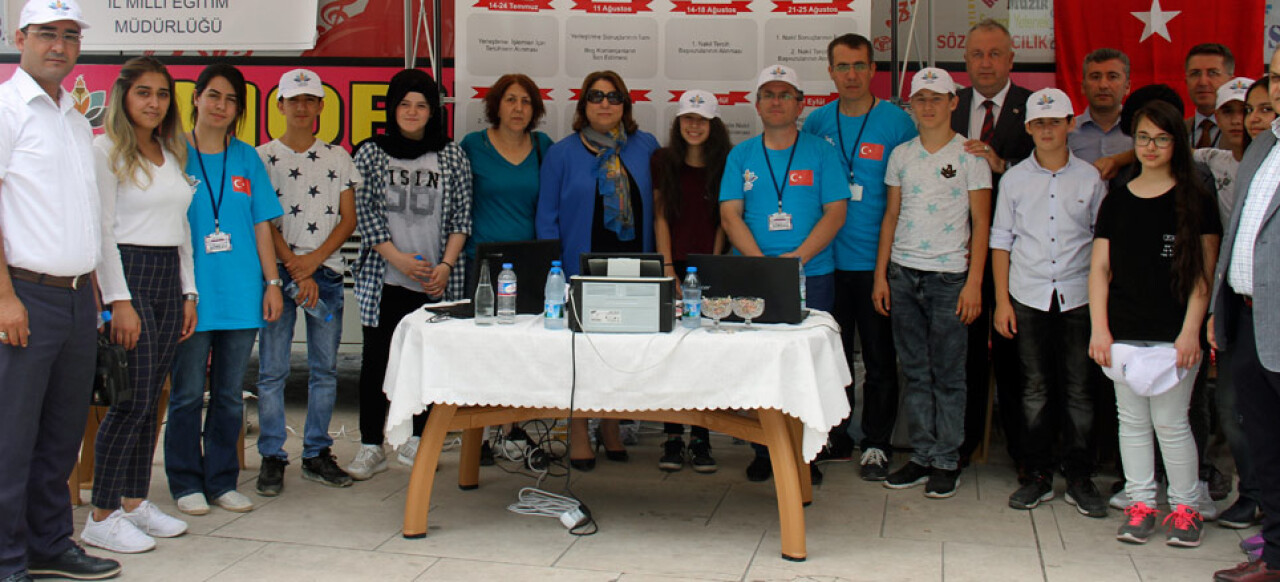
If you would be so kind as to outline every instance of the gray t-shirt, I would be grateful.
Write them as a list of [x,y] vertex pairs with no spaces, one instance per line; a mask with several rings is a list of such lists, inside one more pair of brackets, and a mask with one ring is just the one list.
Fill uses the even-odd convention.
[[[435,265],[442,257],[441,239],[442,201],[441,173],[438,153],[430,152],[412,160],[390,158],[387,168],[386,220],[393,244],[402,252],[415,253]],[[410,278],[394,267],[388,266],[384,282],[423,293],[421,283]]]
[[1219,217],[1225,229],[1228,225],[1234,207],[1235,195],[1235,179],[1240,164],[1230,150],[1207,148],[1194,150],[1193,156],[1196,161],[1206,164],[1213,175],[1219,211]]

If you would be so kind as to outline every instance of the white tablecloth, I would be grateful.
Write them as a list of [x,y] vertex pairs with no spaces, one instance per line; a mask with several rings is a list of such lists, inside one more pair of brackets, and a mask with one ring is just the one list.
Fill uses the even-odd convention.
[[[804,427],[803,456],[812,460],[826,441],[828,431],[850,412],[844,389],[852,380],[833,317],[817,310],[801,325],[762,325],[760,331],[725,334],[708,333],[710,322],[695,330],[680,328],[670,333],[634,334],[573,334],[566,330],[545,330],[539,316],[520,315],[514,325],[476,326],[473,320],[447,320],[428,324],[430,313],[420,310],[405,317],[394,332],[384,389],[390,401],[385,434],[392,445],[403,443],[411,434],[411,418],[431,403],[528,407],[571,408],[577,411],[599,411],[775,408],[799,419]],[[577,362],[576,390],[574,386],[574,358]]]

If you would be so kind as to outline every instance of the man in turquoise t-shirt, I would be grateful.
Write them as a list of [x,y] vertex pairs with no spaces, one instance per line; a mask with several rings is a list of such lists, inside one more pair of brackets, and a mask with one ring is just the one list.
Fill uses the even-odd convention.
[[[875,70],[873,48],[866,37],[852,33],[837,37],[828,44],[829,73],[840,97],[808,115],[802,131],[821,137],[837,149],[849,189],[846,221],[832,243],[835,256],[835,300],[833,314],[840,325],[844,348],[852,370],[856,334],[861,340],[861,355],[865,366],[864,405],[860,424],[849,418],[831,430],[829,446],[818,455],[817,462],[851,459],[856,433],[861,433],[860,478],[870,481],[884,481],[892,456],[891,438],[897,416],[898,394],[896,358],[889,318],[875,312],[871,299],[877,248],[886,202],[885,172],[892,149],[919,135],[911,119],[902,109],[871,94],[870,86]],[[853,385],[847,391],[851,411],[855,408]]]
[[[799,131],[796,124],[804,105],[797,74],[789,67],[774,64],[761,72],[757,81],[756,105],[765,133],[735,146],[727,159],[720,191],[722,224],[734,249],[743,255],[797,257],[805,267],[807,307],[830,312],[834,302],[834,278],[835,262],[830,244],[846,219],[847,182],[836,151],[819,138]],[[772,474],[766,449],[757,446],[757,457],[746,470],[751,481],[763,481]]]

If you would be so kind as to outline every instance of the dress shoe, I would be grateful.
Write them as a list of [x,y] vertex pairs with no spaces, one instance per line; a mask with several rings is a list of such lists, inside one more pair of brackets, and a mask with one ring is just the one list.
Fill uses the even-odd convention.
[[629,455],[627,450],[625,449],[615,451],[606,449],[604,451],[606,458],[611,461],[621,462],[625,462],[629,460]]
[[1269,582],[1280,581],[1280,569],[1269,568],[1262,560],[1240,563],[1236,567],[1215,572],[1213,580],[1217,582]]
[[583,472],[589,472],[595,469],[596,463],[596,459],[593,457],[586,459],[570,459],[570,466],[575,470]]
[[26,570],[22,570],[9,575],[0,580],[0,582],[32,582],[33,579],[29,576]]
[[68,578],[78,580],[101,580],[115,577],[121,572],[121,566],[117,561],[108,559],[98,558],[87,554],[77,545],[73,544],[70,548],[58,555],[44,560],[31,560],[28,564],[28,572],[31,578]]

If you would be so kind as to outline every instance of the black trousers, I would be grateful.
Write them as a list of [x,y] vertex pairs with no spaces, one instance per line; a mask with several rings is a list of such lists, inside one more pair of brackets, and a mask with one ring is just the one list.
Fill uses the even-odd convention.
[[1014,340],[1018,350],[1022,375],[1022,396],[1026,426],[1026,467],[1028,471],[1051,475],[1059,465],[1068,481],[1090,478],[1094,468],[1093,454],[1090,448],[1092,436],[1093,408],[1092,392],[1088,382],[1090,362],[1087,351],[1090,334],[1090,322],[1087,304],[1064,312],[1054,298],[1049,311],[1040,311],[1012,299],[1018,330]]
[[986,418],[986,409],[990,391],[990,379],[994,369],[998,424],[1006,437],[1008,454],[1021,470],[1027,461],[1024,445],[1026,424],[1021,395],[1021,370],[1015,342],[996,333],[993,328],[994,292],[990,262],[988,262],[982,285],[983,312],[969,327],[969,339],[966,369],[968,387],[965,416],[965,439],[959,450],[962,462],[968,459],[982,442]]
[[78,457],[87,416],[96,356],[96,311],[93,286],[86,285],[77,290],[61,289],[13,279],[14,290],[27,311],[31,334],[27,348],[0,345],[0,542],[0,579],[26,568],[27,561],[52,558],[72,546],[73,518],[67,481]]
[[[864,436],[859,445],[864,450],[874,447],[883,450],[887,456],[892,454],[892,436],[898,411],[899,393],[896,352],[893,341],[891,320],[875,312],[871,298],[874,279],[874,271],[837,271],[835,273],[835,298],[833,315],[840,327],[843,348],[852,371],[855,337],[861,338],[861,352],[865,370],[865,379],[863,389],[863,409],[860,424]],[[851,419],[847,418],[831,430],[835,438],[852,437],[850,430]],[[855,388],[852,384],[845,388],[851,412],[855,405]]]
[[1259,501],[1264,513],[1262,533],[1265,543],[1262,558],[1268,565],[1280,564],[1280,421],[1280,373],[1265,369],[1258,358],[1256,337],[1253,321],[1253,309],[1242,304],[1236,312],[1236,321],[1228,323],[1227,329],[1235,331],[1229,354],[1234,386],[1237,391],[1237,403],[1243,417],[1243,424],[1253,463],[1253,479],[1259,494]]
[[[381,298],[379,325],[362,327],[363,345],[361,370],[359,382],[360,403],[359,420],[362,445],[382,445],[385,439],[384,429],[389,406],[389,402],[383,388],[391,343],[395,329],[403,317],[432,301],[427,294],[413,291],[398,286],[384,285]],[[425,425],[427,412],[415,415],[413,422],[413,436],[420,436]]]

